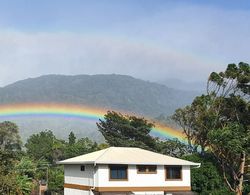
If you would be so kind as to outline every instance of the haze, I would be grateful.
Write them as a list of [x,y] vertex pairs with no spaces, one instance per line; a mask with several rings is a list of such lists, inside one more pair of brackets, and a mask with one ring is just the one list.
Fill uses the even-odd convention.
[[138,0],[116,0],[88,1],[74,0],[70,1],[62,0],[49,1],[15,0],[0,0],[0,87],[18,80],[48,74],[68,74],[72,75],[79,74],[124,74],[151,81],[160,81],[168,79],[180,79],[187,82],[204,81],[211,71],[224,70],[228,63],[237,63],[241,61],[250,62],[249,52],[250,38],[250,4],[246,1],[196,1]]

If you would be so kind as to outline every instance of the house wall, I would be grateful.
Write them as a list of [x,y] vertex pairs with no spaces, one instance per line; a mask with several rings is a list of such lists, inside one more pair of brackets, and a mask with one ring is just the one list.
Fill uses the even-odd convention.
[[93,165],[85,165],[85,171],[81,171],[81,165],[65,165],[64,168],[64,181],[65,183],[74,184],[84,185],[88,186],[92,186],[93,185],[93,181],[94,169]]
[[75,189],[65,188],[64,191],[64,195],[94,195],[92,191],[83,190]]
[[[182,166],[182,179],[173,181],[165,180],[166,174],[164,165],[157,165],[157,174],[138,174],[137,171],[136,165],[128,165],[128,180],[122,181],[110,181],[109,176],[109,165],[97,165],[94,169],[94,165],[85,165],[85,171],[81,171],[81,165],[65,165],[65,182],[64,195],[93,195],[91,188],[94,186],[96,190],[100,190],[105,188],[106,192],[105,191],[100,194],[104,195],[117,194],[117,192],[113,192],[109,191],[115,187],[122,188],[122,191],[129,191],[136,195],[147,195],[145,194],[163,195],[165,191],[169,191],[173,190],[173,188],[177,189],[181,187],[185,187],[190,188],[190,166]],[[93,182],[93,178],[95,178],[95,185]],[[165,187],[163,189],[159,187]],[[129,190],[126,188],[130,188]],[[125,193],[126,195],[129,193]],[[137,189],[140,188],[140,190]]]
[[164,195],[164,191],[151,191],[149,192],[133,192],[134,195]]
[[151,192],[103,192],[99,195],[164,195],[164,192],[155,191],[155,192],[153,191],[149,191]]
[[182,166],[182,180],[177,180],[173,181],[165,180],[166,174],[164,166],[158,165],[157,168],[157,173],[155,174],[138,174],[137,171],[136,165],[129,165],[128,168],[128,180],[126,181],[110,181],[109,178],[109,169],[108,165],[98,165],[98,169],[96,173],[96,186],[105,187],[115,187],[113,186],[120,187],[158,187],[162,186],[167,187],[167,186],[174,187],[183,186],[188,187],[191,185],[190,182],[190,166]]
[[[93,165],[85,165],[85,171],[81,171],[81,165],[65,165],[64,168],[64,183],[69,184],[80,185],[89,186],[93,186],[94,170],[94,169]],[[64,190],[64,194],[67,195],[92,195],[93,193],[89,190],[82,190],[69,188],[65,187]]]

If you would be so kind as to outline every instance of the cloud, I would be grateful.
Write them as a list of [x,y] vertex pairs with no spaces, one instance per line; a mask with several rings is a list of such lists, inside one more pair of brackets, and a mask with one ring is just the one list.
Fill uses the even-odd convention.
[[159,78],[172,75],[181,76],[182,65],[185,63],[197,65],[201,62],[188,56],[184,57],[174,51],[141,43],[131,42],[124,40],[107,37],[97,37],[89,35],[70,33],[19,33],[5,32],[0,34],[0,55],[1,79],[2,85],[16,80],[46,74],[96,74],[111,73],[126,74],[141,78],[152,80],[157,77]]
[[189,81],[200,80],[204,80],[211,71],[224,70],[227,63],[243,61],[249,62],[250,60],[248,45],[250,44],[250,24],[245,21],[250,21],[250,13],[240,10],[224,10],[212,7],[179,5],[169,9],[164,8],[160,9],[149,17],[139,17],[134,21],[130,20],[125,23],[118,24],[113,26],[107,31],[98,30],[92,33],[80,32],[73,28],[71,32],[63,30],[51,32],[46,32],[46,30],[39,32],[27,32],[14,29],[10,30],[4,28],[0,33],[0,87],[17,80],[47,74],[108,74],[112,73],[132,75],[132,76],[152,81],[161,80],[168,78],[178,78]]

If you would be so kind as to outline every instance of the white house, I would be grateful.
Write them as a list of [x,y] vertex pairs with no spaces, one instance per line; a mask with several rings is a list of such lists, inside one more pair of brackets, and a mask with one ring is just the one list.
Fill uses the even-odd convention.
[[164,155],[138,148],[122,147],[111,147],[109,148],[61,161],[58,163],[64,165],[65,180],[64,187],[64,195],[128,195],[132,194],[141,195],[145,195],[184,194],[190,194],[191,190],[190,171],[191,167],[199,167],[201,163],[196,163]]

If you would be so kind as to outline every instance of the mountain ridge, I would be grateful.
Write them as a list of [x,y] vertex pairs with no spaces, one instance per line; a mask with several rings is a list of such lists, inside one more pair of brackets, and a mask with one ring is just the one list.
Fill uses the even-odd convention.
[[172,89],[162,84],[146,81],[128,76],[112,74],[112,75],[103,75],[44,75],[39,77],[26,79],[10,84],[0,89],[0,104],[27,102],[61,102],[81,104],[100,107],[118,109],[136,112],[139,114],[144,114],[148,116],[155,117],[161,114],[171,114],[177,108],[190,103],[195,94],[194,92],[190,92]]
[[[182,91],[169,88],[165,85],[139,79],[126,75],[121,75],[113,74],[107,75],[103,74],[99,75],[44,75],[39,77],[26,79],[12,83],[0,89],[0,105],[19,103],[35,103],[50,102],[75,104],[91,106],[108,110],[121,110],[130,113],[134,113],[147,118],[155,118],[161,115],[171,115],[175,109],[182,107],[190,103],[197,94],[193,92]],[[67,121],[62,121],[62,125],[58,126],[59,122],[55,119],[46,120],[44,119],[32,119],[27,118],[23,119],[10,119],[13,121],[21,124],[21,132],[26,138],[30,134],[42,130],[41,127],[48,129],[56,129],[56,134],[61,134],[62,130],[66,134],[72,129],[77,131],[80,136],[89,136],[89,134],[92,138],[96,131],[95,124],[87,127],[84,123],[77,125],[72,121],[69,122],[73,125],[69,125]],[[67,132],[65,129],[67,126]],[[66,135],[63,135],[64,139]]]

